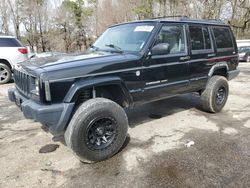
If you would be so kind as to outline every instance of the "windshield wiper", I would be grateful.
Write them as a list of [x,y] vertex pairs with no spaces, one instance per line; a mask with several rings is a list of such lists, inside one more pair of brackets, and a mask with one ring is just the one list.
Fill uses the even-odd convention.
[[115,49],[116,51],[122,53],[123,51],[121,48],[113,44],[105,44],[105,46]]
[[101,50],[99,48],[93,45],[91,45],[90,48],[94,49],[96,51]]

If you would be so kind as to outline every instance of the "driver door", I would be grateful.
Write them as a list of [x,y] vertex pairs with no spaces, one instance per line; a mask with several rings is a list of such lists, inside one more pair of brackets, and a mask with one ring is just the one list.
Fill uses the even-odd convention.
[[189,67],[188,62],[190,58],[188,54],[186,31],[186,26],[183,24],[171,24],[163,24],[154,43],[152,48],[161,43],[166,43],[169,47],[168,51],[164,54],[160,53],[160,55],[154,54],[149,55],[144,62],[143,67],[143,75],[142,77],[144,86],[143,91],[144,101],[152,101],[157,100],[171,96],[177,94],[184,92],[188,90],[189,82],[188,78],[189,76]]

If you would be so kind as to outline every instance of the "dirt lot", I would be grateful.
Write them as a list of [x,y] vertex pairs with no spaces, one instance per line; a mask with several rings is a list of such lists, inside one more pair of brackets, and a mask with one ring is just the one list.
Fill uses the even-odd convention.
[[[128,112],[130,123],[129,135],[122,151],[112,158],[106,161],[91,165],[80,163],[63,143],[61,138],[54,137],[41,128],[40,124],[24,118],[18,108],[7,100],[7,89],[14,86],[11,84],[0,86],[0,187],[103,187],[200,187],[250,187],[250,64],[241,63],[240,67],[241,73],[238,78],[230,82],[230,96],[227,104],[222,112],[218,114],[210,114],[201,111],[199,97],[195,95],[185,95],[145,105]],[[184,145],[189,141],[194,141],[194,145],[188,148]],[[47,152],[51,149],[56,151]]]

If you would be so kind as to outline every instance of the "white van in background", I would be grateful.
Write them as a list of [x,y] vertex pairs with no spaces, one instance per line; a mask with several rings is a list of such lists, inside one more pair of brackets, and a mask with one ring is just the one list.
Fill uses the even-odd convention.
[[241,47],[250,46],[250,39],[245,39],[243,40],[236,40],[236,41],[238,48]]

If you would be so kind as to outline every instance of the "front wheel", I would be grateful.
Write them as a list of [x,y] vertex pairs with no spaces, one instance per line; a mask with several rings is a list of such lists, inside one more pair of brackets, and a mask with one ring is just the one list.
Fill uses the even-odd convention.
[[213,113],[221,111],[223,107],[224,107],[226,103],[228,98],[229,90],[228,82],[226,78],[222,76],[214,76],[210,78],[207,84],[206,89],[202,92],[201,96],[202,106],[205,111],[211,112]]
[[65,139],[66,143],[74,152],[79,158],[83,162],[89,163],[94,162],[101,161],[109,158],[116,154],[122,146],[125,140],[127,135],[128,125],[128,121],[127,116],[125,112],[119,105],[112,101],[107,99],[101,98],[94,98],[96,99],[91,99],[85,102],[77,109],[70,122],[65,133]]
[[8,83],[10,81],[11,77],[11,69],[9,68],[10,67],[2,63],[0,63],[0,85],[3,84]]

